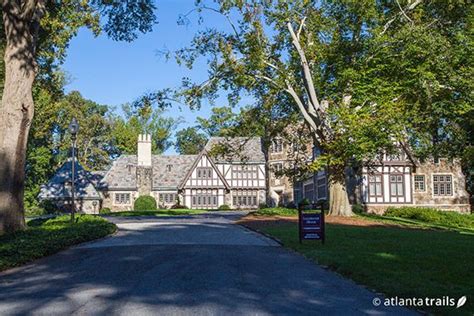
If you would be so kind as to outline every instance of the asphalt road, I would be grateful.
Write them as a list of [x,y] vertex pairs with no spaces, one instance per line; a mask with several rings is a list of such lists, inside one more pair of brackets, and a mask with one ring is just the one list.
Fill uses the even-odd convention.
[[308,261],[301,256],[283,248],[274,241],[232,223],[243,214],[226,212],[207,215],[173,218],[159,218],[113,219],[120,228],[117,235],[91,243],[78,246],[20,268],[14,269],[0,274],[0,315],[230,315],[267,315],[364,314],[405,314],[409,311],[396,308],[374,307],[372,301],[375,297],[374,293]]

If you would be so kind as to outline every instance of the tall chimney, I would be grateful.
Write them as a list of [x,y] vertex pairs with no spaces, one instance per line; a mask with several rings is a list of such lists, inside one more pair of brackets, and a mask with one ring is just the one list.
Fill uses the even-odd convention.
[[140,134],[138,138],[137,155],[137,160],[138,166],[151,167],[152,165],[151,156],[152,158],[152,150],[151,135],[145,134]]

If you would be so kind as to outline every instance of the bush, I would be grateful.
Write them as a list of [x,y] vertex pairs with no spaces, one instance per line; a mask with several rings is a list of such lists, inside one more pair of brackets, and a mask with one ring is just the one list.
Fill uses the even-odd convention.
[[103,214],[109,214],[111,213],[111,209],[109,208],[103,208],[99,210],[99,214],[105,215]]
[[474,215],[470,214],[461,214],[456,212],[450,211],[442,211],[431,208],[415,207],[402,207],[398,208],[394,207],[389,207],[383,216],[397,217],[416,220],[428,223],[433,224],[458,228],[465,228],[474,229]]
[[272,208],[267,208],[261,209],[255,212],[253,212],[253,214],[263,216],[277,216],[275,215],[284,216],[293,216],[298,215],[298,211],[299,210],[280,207],[276,207]]
[[50,219],[36,219],[28,222],[28,228],[11,234],[7,234],[0,236],[0,271],[9,268],[26,263],[38,258],[52,254],[76,244],[104,237],[116,231],[116,226],[100,217],[89,215],[77,215],[75,223],[71,223],[69,214]]
[[170,209],[188,209],[188,207],[184,205],[180,205],[179,203],[177,204],[175,204],[170,207]]
[[152,211],[157,210],[157,203],[155,199],[151,196],[145,195],[146,196],[141,196],[136,199],[134,203],[134,210],[139,211]]
[[222,204],[224,205],[221,205],[217,208],[220,210],[231,210],[230,206],[226,204]]
[[268,205],[265,203],[260,203],[258,208],[260,209],[264,209],[268,208]]
[[301,207],[310,205],[312,203],[308,200],[310,199],[305,198],[299,202],[298,205]]
[[353,205],[352,206],[352,211],[357,214],[360,214],[365,212],[365,209],[363,205],[359,204],[355,204]]
[[286,204],[286,208],[291,209],[297,209],[297,204],[296,206],[295,202],[292,201]]

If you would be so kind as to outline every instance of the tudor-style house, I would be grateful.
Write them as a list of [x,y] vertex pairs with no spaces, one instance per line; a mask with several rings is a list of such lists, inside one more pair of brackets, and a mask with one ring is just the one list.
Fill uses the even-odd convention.
[[[124,155],[117,158],[103,176],[100,182],[92,182],[92,174],[87,172],[78,164],[80,173],[76,174],[77,182],[88,189],[83,191],[78,200],[89,200],[94,199],[99,206],[93,209],[89,207],[82,207],[83,203],[76,204],[80,211],[87,213],[95,212],[100,208],[108,208],[113,211],[132,210],[134,202],[140,195],[150,195],[154,197],[160,207],[170,207],[175,204],[180,204],[195,209],[216,209],[224,204],[235,209],[243,208],[248,209],[257,208],[260,203],[265,203],[266,196],[265,183],[265,161],[260,138],[235,138],[229,139],[214,137],[210,139],[201,153],[197,155],[152,155],[151,144],[151,135],[139,135],[137,149],[137,155]],[[52,200],[62,207],[70,201],[70,190],[66,189],[71,174],[67,162],[58,171],[61,176],[56,175],[41,189],[40,198]],[[225,144],[233,148],[238,147],[240,152],[223,156],[211,157],[208,153],[216,144]]]
[[[150,135],[139,135],[136,155],[125,155],[118,157],[107,171],[87,172],[77,161],[75,167],[76,207],[80,213],[97,213],[102,208],[109,208],[113,211],[132,210],[135,200],[141,195],[152,195],[160,207],[165,208],[178,204],[195,209],[216,209],[225,204],[234,209],[253,209],[268,202],[266,196],[265,159],[260,138],[230,138],[214,137],[209,140],[202,152],[197,155],[152,155]],[[351,204],[362,204],[368,212],[382,213],[390,206],[419,206],[464,212],[470,212],[469,195],[466,190],[465,179],[459,162],[440,159],[436,161],[414,162],[404,155],[383,155],[378,164],[364,167],[347,178],[347,184]],[[268,192],[273,205],[295,205],[305,198],[314,204],[328,199],[328,185],[325,170],[307,176],[294,183],[286,177],[275,176],[279,170],[290,167],[295,160],[295,154],[303,153],[303,161],[314,159],[320,154],[315,147],[308,153],[308,147],[299,147],[276,137],[269,151],[269,167]],[[66,210],[71,207],[71,162],[69,159],[40,191],[39,199],[50,200]],[[226,151],[226,155],[215,155],[212,150],[220,144],[235,150]]]
[[[382,214],[389,206],[407,206],[430,207],[445,210],[452,210],[465,213],[470,213],[469,194],[466,190],[466,182],[459,160],[433,159],[422,162],[414,162],[401,150],[399,154],[391,155],[381,155],[379,163],[364,166],[360,171],[347,177],[346,182],[351,204],[361,204],[368,212]],[[328,199],[327,176],[325,171],[320,171],[299,181],[295,185],[295,201],[300,201],[305,198],[314,203]],[[313,160],[319,155],[318,149],[313,148]]]

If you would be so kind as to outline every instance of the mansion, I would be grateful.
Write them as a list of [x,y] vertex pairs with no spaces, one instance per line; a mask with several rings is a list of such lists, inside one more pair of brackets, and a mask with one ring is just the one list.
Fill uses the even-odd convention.
[[[292,166],[296,146],[286,143],[281,139],[275,139],[271,145],[266,160],[261,139],[257,137],[238,137],[234,138],[212,137],[198,155],[153,155],[151,135],[139,135],[136,155],[123,155],[117,158],[107,171],[90,172],[84,169],[79,163],[75,162],[76,178],[76,207],[79,212],[97,214],[101,208],[108,208],[112,211],[133,210],[134,201],[141,195],[152,195],[160,208],[169,208],[175,205],[182,205],[194,209],[217,209],[223,205],[233,209],[256,209],[260,204],[293,206],[304,199],[317,203],[328,199],[328,185],[326,171],[320,171],[294,182],[285,176],[277,176],[279,171]],[[460,164],[455,161],[442,160],[414,163],[403,155],[385,155],[377,166],[363,167],[346,178],[351,204],[361,204],[369,212],[382,213],[390,206],[419,206],[464,212],[470,212],[469,196]],[[42,186],[39,199],[52,201],[60,208],[70,208],[71,198],[71,160],[67,160],[57,171],[47,184]],[[309,145],[302,150],[307,156],[309,161],[318,157],[318,151]],[[231,149],[224,155],[209,155],[217,145],[224,145]]]

